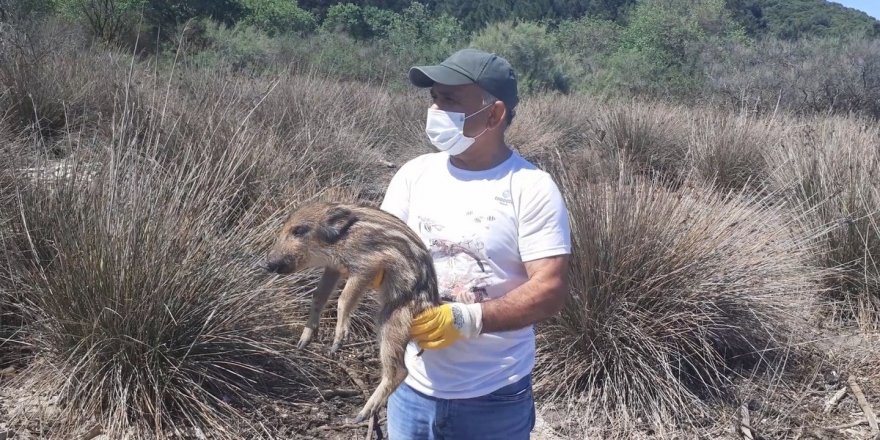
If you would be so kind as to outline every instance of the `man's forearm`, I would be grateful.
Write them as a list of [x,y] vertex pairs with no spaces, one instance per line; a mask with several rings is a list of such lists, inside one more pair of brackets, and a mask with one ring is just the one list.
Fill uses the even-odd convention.
[[564,305],[568,294],[567,284],[561,280],[551,280],[533,279],[521,285],[500,298],[482,302],[482,333],[514,330],[526,327],[548,318],[559,312]]

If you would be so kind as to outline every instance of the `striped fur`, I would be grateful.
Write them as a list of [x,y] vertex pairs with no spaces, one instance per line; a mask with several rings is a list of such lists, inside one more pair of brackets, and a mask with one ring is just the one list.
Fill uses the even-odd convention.
[[378,288],[379,301],[381,308],[377,321],[382,377],[381,382],[354,421],[358,422],[374,414],[407,375],[404,363],[405,347],[410,338],[409,330],[412,318],[428,307],[440,304],[435,269],[429,251],[412,229],[398,218],[378,209],[360,205],[319,202],[304,206],[292,213],[286,220],[273,247],[268,254],[266,268],[272,272],[287,274],[311,268],[324,267],[323,276],[313,297],[309,317],[297,346],[302,349],[311,341],[317,329],[320,315],[330,295],[342,277],[347,277],[339,302],[336,330],[330,353],[336,352],[347,335],[351,313],[375,278],[382,272],[382,281]]

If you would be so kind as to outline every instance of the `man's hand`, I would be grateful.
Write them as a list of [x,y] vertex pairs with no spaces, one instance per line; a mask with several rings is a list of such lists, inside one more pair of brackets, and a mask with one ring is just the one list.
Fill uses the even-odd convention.
[[411,335],[422,349],[439,349],[447,347],[462,337],[471,338],[479,335],[482,329],[482,309],[480,304],[447,303],[442,305],[430,308],[417,315],[411,325]]

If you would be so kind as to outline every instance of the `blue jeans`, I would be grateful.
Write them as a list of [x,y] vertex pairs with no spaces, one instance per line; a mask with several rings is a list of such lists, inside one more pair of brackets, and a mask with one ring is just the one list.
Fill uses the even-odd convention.
[[402,383],[388,399],[387,410],[387,427],[389,440],[450,440],[483,439],[528,440],[535,423],[535,411],[530,374],[517,382],[503,387],[486,395],[469,399],[440,399],[425,395]]

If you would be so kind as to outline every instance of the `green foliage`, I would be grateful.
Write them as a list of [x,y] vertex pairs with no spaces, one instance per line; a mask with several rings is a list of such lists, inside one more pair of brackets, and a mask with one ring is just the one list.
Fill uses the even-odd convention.
[[360,7],[352,4],[338,5],[331,8],[318,33],[307,40],[304,47],[297,50],[310,67],[318,71],[341,78],[381,82],[394,87],[406,83],[406,71],[414,64],[439,62],[465,43],[467,34],[463,31],[457,19],[444,14],[432,14],[423,4],[413,3],[399,13],[384,11],[380,15],[374,7]]
[[754,0],[750,2],[740,0],[740,2],[748,4],[753,11],[760,10],[760,16],[766,21],[766,29],[763,33],[769,34],[784,39],[796,39],[807,36],[816,36],[820,37],[849,35],[874,37],[880,35],[880,23],[863,12],[848,8],[836,3],[822,0]]
[[612,19],[620,19],[631,5],[635,3],[635,0],[513,0],[486,2],[479,2],[467,0],[433,0],[427,2],[427,6],[433,10],[460,18],[464,28],[470,31],[479,30],[493,23],[503,21],[548,21],[555,22],[579,18],[588,15],[601,18]]
[[[342,2],[338,0],[299,0],[299,6],[313,13],[318,17],[323,19],[331,8],[342,3],[350,3],[350,1]],[[410,5],[411,0],[366,0],[356,2],[357,5],[366,7],[367,6],[398,12],[403,10]]]
[[733,19],[742,26],[744,30],[748,35],[754,36],[764,34],[767,30],[767,21],[763,9],[761,0],[726,0],[727,8],[731,13]]
[[150,23],[157,28],[174,27],[194,18],[208,18],[231,26],[246,13],[241,0],[173,0],[169,1],[157,0],[147,0],[145,11]]
[[268,34],[257,27],[243,24],[239,25],[227,26],[222,23],[208,19],[199,19],[193,25],[200,37],[198,43],[201,47],[195,48],[188,61],[196,65],[204,67],[216,67],[225,66],[237,71],[259,72],[272,67],[279,49],[279,40],[271,38]]
[[288,33],[301,33],[313,30],[316,24],[314,16],[298,6],[295,0],[242,0],[241,2],[247,12],[242,24],[255,26],[264,31],[270,36]]
[[608,20],[585,17],[577,20],[569,20],[561,22],[554,34],[564,71],[569,74],[572,79],[572,88],[584,91],[592,90],[595,86],[595,77],[601,74],[608,62],[608,58],[619,48],[623,27],[613,21]]
[[526,94],[544,91],[556,91],[569,92],[569,79],[563,74],[557,54],[553,36],[547,33],[546,26],[534,23],[525,23],[515,24],[508,22],[504,22],[491,25],[476,35],[471,42],[471,46],[491,52],[495,52],[509,61],[516,72],[520,93]]
[[328,77],[373,83],[378,82],[385,82],[388,77],[397,75],[402,78],[405,73],[403,61],[389,56],[387,46],[378,41],[364,41],[356,40],[346,34],[339,34],[321,31],[306,41],[300,53],[309,70],[318,72]]
[[414,2],[394,19],[388,33],[388,41],[396,57],[402,58],[412,63],[418,63],[435,62],[446,57],[450,54],[465,41],[466,34],[457,19],[446,14],[434,15],[423,5]]
[[702,78],[702,68],[699,57],[705,47],[715,40],[737,37],[742,34],[724,8],[724,0],[702,0],[698,1],[676,0],[646,0],[638,4],[631,17],[629,24],[622,33],[620,49],[610,59],[610,73],[606,78],[606,84],[638,93],[687,96],[695,92]]
[[389,28],[398,16],[395,12],[368,6],[362,7],[351,3],[336,4],[329,8],[322,24],[322,29],[331,32],[344,32],[355,38],[363,40],[374,38],[382,38],[387,36]]

